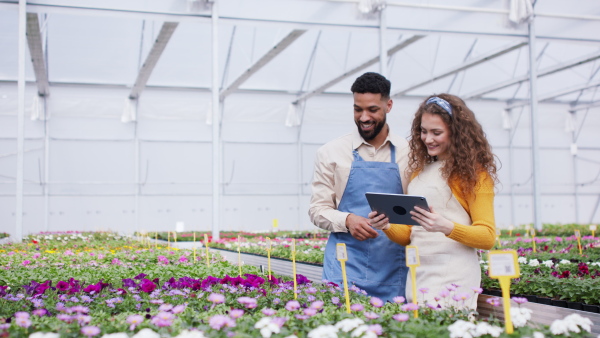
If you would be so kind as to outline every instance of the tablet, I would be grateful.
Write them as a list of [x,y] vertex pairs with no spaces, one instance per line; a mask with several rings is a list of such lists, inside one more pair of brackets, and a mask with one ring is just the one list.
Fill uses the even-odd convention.
[[367,192],[365,195],[372,210],[372,211],[376,211],[380,214],[385,214],[391,224],[396,224],[419,225],[416,221],[411,218],[410,211],[414,210],[415,205],[424,209],[429,210],[428,204],[424,196],[397,194],[375,193]]

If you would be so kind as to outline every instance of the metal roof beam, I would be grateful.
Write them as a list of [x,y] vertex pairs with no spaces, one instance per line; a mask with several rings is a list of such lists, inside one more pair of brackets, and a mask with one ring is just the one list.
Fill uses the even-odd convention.
[[41,35],[39,21],[37,13],[27,13],[26,35],[34,70],[39,96],[45,96],[49,95],[49,83]]
[[[344,73],[324,84],[313,90],[307,92],[302,95],[295,100],[292,104],[297,104],[310,98],[314,96],[323,93],[327,89],[343,80],[352,75],[370,66],[379,62],[379,55],[373,58]],[[388,50],[387,54],[389,58],[391,56],[415,42],[425,37],[424,35],[416,35],[396,45]]]
[[158,35],[146,59],[139,72],[133,87],[129,96],[130,99],[137,99],[141,94],[145,87],[150,76],[166,46],[173,34],[179,23],[177,22],[164,22]]
[[[554,99],[555,98],[566,95],[593,88],[600,86],[600,80],[592,83],[582,85],[566,89],[556,92],[544,95],[539,97],[538,102],[541,102]],[[512,109],[518,107],[524,106],[529,104],[529,100],[525,102],[517,103],[508,105],[507,109]]]
[[598,101],[592,102],[588,104],[579,105],[575,105],[570,108],[569,110],[574,112],[577,111],[584,110],[597,107],[600,106],[600,100]]
[[459,72],[473,67],[482,63],[503,55],[508,53],[512,51],[527,45],[527,42],[519,42],[521,43],[514,44],[507,48],[492,52],[478,57],[472,60],[447,71],[438,75],[434,76],[429,79],[406,88],[397,92],[392,95],[392,97],[396,97],[404,95],[409,92],[413,90],[421,87],[446,77]]
[[220,96],[221,102],[227,96],[239,88],[243,83],[287,48],[297,39],[307,31],[296,29],[291,32],[276,45],[273,47],[254,64],[244,72],[225,89],[221,91]]
[[[600,51],[585,56],[580,58],[574,59],[570,61],[547,68],[538,72],[538,78],[540,77],[550,75],[574,67],[599,59],[600,57]],[[513,85],[518,84],[525,82],[529,80],[529,75],[527,74],[522,76],[505,81],[481,90],[465,95],[465,99],[469,99],[479,97],[492,92],[506,88]]]

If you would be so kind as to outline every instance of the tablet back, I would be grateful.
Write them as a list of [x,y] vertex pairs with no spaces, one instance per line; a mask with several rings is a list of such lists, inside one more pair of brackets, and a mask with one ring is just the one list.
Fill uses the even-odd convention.
[[380,214],[385,214],[392,224],[420,225],[412,219],[410,213],[416,205],[429,211],[429,208],[426,199],[422,196],[398,194],[373,193],[369,192],[365,194],[372,211],[376,211]]

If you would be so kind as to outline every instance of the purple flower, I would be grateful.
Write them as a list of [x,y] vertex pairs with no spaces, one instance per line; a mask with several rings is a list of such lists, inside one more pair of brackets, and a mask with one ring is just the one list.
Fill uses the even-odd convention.
[[483,289],[479,287],[473,287],[472,290],[477,294],[481,294],[483,291]]
[[367,319],[376,319],[380,317],[378,314],[371,312],[365,312],[364,314]]
[[234,309],[229,312],[231,318],[235,319],[239,318],[244,314],[244,310],[240,309]]
[[154,291],[156,289],[157,285],[151,281],[147,279],[145,279],[140,283],[140,287],[143,292],[150,293]]
[[384,302],[379,298],[375,297],[371,297],[370,300],[370,304],[374,307],[379,308],[383,306],[384,304]]
[[236,325],[234,320],[228,316],[222,315],[215,315],[209,319],[209,326],[214,329],[216,330],[220,330],[224,327],[235,327]]
[[298,301],[295,300],[291,300],[287,302],[285,306],[286,310],[290,311],[294,311],[299,309],[300,307],[300,305]]
[[408,303],[401,306],[401,308],[402,311],[414,311],[419,309],[419,306],[416,304],[412,303]]
[[420,292],[424,294],[428,293],[429,291],[429,289],[427,288],[420,288],[419,291]]
[[74,318],[70,315],[66,314],[58,314],[57,313],[56,318],[60,320],[68,323],[72,322]]
[[318,310],[322,309],[324,304],[324,302],[319,300],[315,301],[310,305],[310,309],[311,308]]
[[80,325],[85,325],[90,323],[92,318],[93,317],[86,315],[82,314],[78,314],[74,316],[74,317]]
[[173,305],[169,304],[163,304],[159,306],[158,310],[161,311],[171,311],[169,310],[173,309]]
[[255,298],[247,297],[240,297],[236,300],[238,300],[238,302],[244,305],[245,305],[245,307],[250,309],[258,307],[257,306],[257,301]]
[[20,326],[21,327],[27,328],[32,325],[30,324],[32,323],[30,319],[29,320],[29,315],[26,317],[16,317],[15,320],[16,325]]
[[295,316],[296,319],[301,320],[305,320],[311,317],[307,315],[303,315],[297,314]]
[[515,303],[519,304],[523,304],[528,302],[527,298],[521,297],[513,297],[511,298]]
[[496,307],[501,305],[501,298],[499,297],[491,297],[486,300],[487,303],[491,305]]
[[131,315],[127,317],[126,322],[131,325],[130,326],[129,328],[132,332],[136,327],[136,326],[143,322],[144,321],[144,317],[140,315]]
[[26,318],[26,319],[30,318],[30,314],[27,312],[17,312],[14,314],[15,318]]
[[369,325],[369,327],[368,331],[370,331],[374,333],[378,336],[382,335],[383,334],[383,330],[380,324],[372,324],[374,325]]
[[85,336],[91,337],[94,336],[98,335],[101,331],[98,327],[94,326],[86,326],[81,329],[81,333]]
[[337,297],[332,297],[331,300],[334,305],[338,305],[340,301],[341,300]]
[[78,305],[70,308],[71,312],[80,313],[87,313],[89,312],[89,308],[85,306]]
[[260,311],[264,314],[263,315],[267,316],[271,316],[275,314],[276,312],[276,311],[270,308],[264,308]]
[[439,295],[441,298],[445,298],[449,296],[450,295],[450,291],[447,289],[442,289],[439,293]]
[[68,282],[63,281],[59,281],[56,285],[56,287],[59,291],[63,291],[63,292],[68,290],[70,286]]
[[213,293],[208,296],[208,301],[212,302],[215,304],[220,304],[225,302],[225,296],[221,294]]
[[364,310],[364,306],[361,304],[352,304],[350,308],[352,312],[353,311],[356,312],[362,311]]
[[36,315],[40,317],[47,315],[49,313],[48,310],[41,308],[43,309],[36,309],[32,311],[32,314]]
[[159,327],[164,327],[171,326],[173,321],[175,317],[174,315],[168,312],[159,312],[157,315],[152,318],[151,323]]
[[316,309],[312,308],[307,308],[303,310],[304,315],[308,315],[307,316],[311,317],[315,315],[316,315],[317,311]]
[[404,322],[408,320],[409,319],[409,315],[404,313],[399,313],[401,314],[397,314],[393,316],[392,317],[392,318],[400,322]]
[[395,296],[397,297],[393,297],[393,301],[398,304],[401,304],[405,302],[405,298],[401,296]]
[[186,305],[182,304],[181,304],[174,307],[171,312],[175,314],[178,314],[184,312],[186,308]]

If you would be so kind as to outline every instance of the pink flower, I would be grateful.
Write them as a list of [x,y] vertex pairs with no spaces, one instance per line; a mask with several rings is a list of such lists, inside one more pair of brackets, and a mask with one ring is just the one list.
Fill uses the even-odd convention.
[[472,290],[477,294],[481,294],[483,291],[483,289],[479,287],[473,287]]
[[300,305],[298,301],[295,300],[291,300],[287,302],[285,306],[286,310],[290,311],[294,311],[299,309],[300,307]]
[[32,258],[35,259],[39,258],[41,255],[40,253],[36,253],[32,255]]
[[379,298],[375,297],[371,297],[370,300],[370,304],[374,307],[379,308],[383,306],[384,304],[384,302]]
[[404,311],[414,311],[419,309],[419,306],[416,304],[412,303],[408,303],[403,305],[402,304],[401,310]]
[[324,303],[323,301],[318,300],[314,302],[310,305],[310,308],[317,309],[315,310],[319,310],[323,307]]
[[234,309],[229,312],[231,318],[235,319],[239,318],[244,314],[244,310],[240,309]]
[[81,333],[85,336],[91,337],[94,336],[98,335],[101,331],[98,327],[94,326],[86,326],[81,329]]
[[208,297],[208,301],[213,303],[216,304],[220,304],[225,302],[225,296],[221,294],[213,293],[211,293]]
[[350,308],[352,312],[353,311],[356,312],[362,311],[364,310],[364,306],[361,304],[352,304]]
[[240,297],[237,299],[239,303],[243,304],[246,308],[251,309],[256,308],[257,306],[257,301],[255,298],[249,297]]
[[401,296],[397,296],[393,298],[393,301],[398,304],[400,304],[404,303],[405,299],[405,298]]
[[264,308],[260,311],[264,314],[262,315],[269,316],[273,316],[276,312],[275,310],[268,308]]
[[27,328],[32,324],[31,320],[27,317],[17,317],[16,319],[15,317],[15,322],[18,326],[22,327]]
[[26,266],[32,262],[28,260],[24,260],[22,263],[23,266]]
[[408,320],[409,319],[409,315],[404,313],[400,313],[402,314],[397,314],[391,317],[394,319],[400,322],[404,322]]
[[186,308],[186,305],[181,304],[174,307],[171,312],[175,314],[178,314],[184,312]]
[[371,312],[365,312],[364,314],[367,319],[376,319],[380,317],[378,314]]
[[496,307],[501,305],[501,298],[497,297],[491,297],[486,300],[487,303],[491,305]]
[[369,325],[369,327],[368,331],[375,333],[378,337],[379,336],[383,334],[383,330],[380,324],[372,324],[374,325]]
[[187,257],[183,256],[181,256],[178,261],[182,263],[188,262],[188,261]]
[[151,322],[155,325],[159,327],[164,327],[171,326],[173,321],[176,317],[174,315],[168,312],[161,312],[152,318]]
[[515,303],[519,304],[523,304],[528,302],[527,298],[521,297],[513,297],[511,298]]
[[228,316],[222,315],[215,315],[209,319],[209,327],[210,325],[212,329],[219,330],[225,327],[234,327],[236,326],[235,321]]
[[450,295],[450,291],[447,289],[442,289],[439,293],[439,295],[441,298],[445,298],[449,296]]
[[308,316],[311,317],[315,315],[316,315],[317,311],[316,309],[312,308],[308,308],[304,309],[303,313]]
[[130,330],[133,331],[137,325],[138,325],[144,321],[144,317],[140,315],[131,315],[127,317],[126,321],[129,325],[130,323]]
[[419,291],[420,292],[424,294],[428,293],[429,291],[429,289],[427,288],[420,288]]
[[173,305],[169,304],[163,304],[159,306],[158,310],[161,311],[171,311],[169,310],[173,309]]

